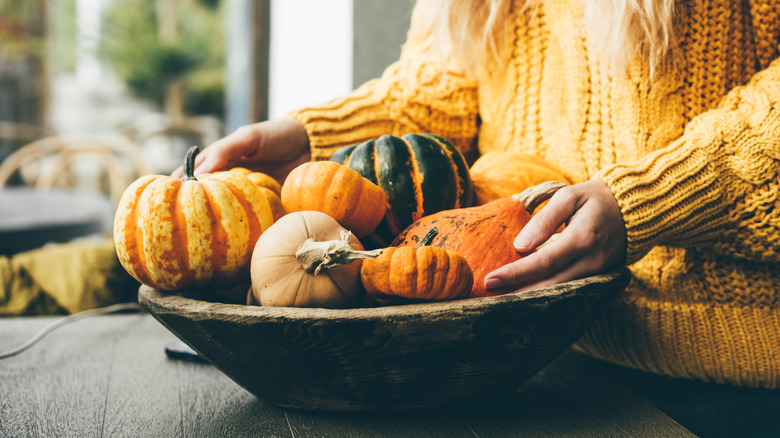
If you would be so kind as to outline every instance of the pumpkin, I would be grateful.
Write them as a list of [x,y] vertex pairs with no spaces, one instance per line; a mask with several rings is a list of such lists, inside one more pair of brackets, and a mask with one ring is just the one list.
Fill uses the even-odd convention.
[[269,203],[272,212],[273,220],[276,221],[283,216],[287,214],[280,197],[275,193],[269,189],[265,187],[258,187],[258,188],[265,196]]
[[366,297],[360,278],[362,259],[378,255],[378,251],[365,251],[359,240],[333,218],[323,213],[315,211],[302,211],[288,214],[272,225],[258,240],[252,257],[251,268],[252,293],[256,302],[263,306],[309,307],[336,308],[359,307],[366,305]]
[[433,301],[458,299],[468,296],[472,289],[473,277],[471,269],[463,256],[455,252],[428,245],[438,231],[434,226],[424,237],[418,247],[408,246],[384,248],[377,258],[364,260],[361,270],[361,281],[367,292],[374,300],[382,304],[387,304],[400,301],[397,299]]
[[532,213],[538,205],[548,199],[565,184],[558,182],[549,182],[528,189],[520,194],[496,200],[483,205],[440,212],[420,219],[401,233],[393,243],[394,246],[417,245],[428,230],[435,226],[440,232],[429,244],[460,253],[467,261],[473,272],[474,281],[470,296],[475,297],[497,295],[513,291],[509,288],[485,290],[484,278],[490,272],[521,257],[515,249],[513,243],[516,236],[529,221]]
[[286,179],[281,191],[282,204],[287,212],[304,211],[317,211],[327,214],[358,237],[363,237],[372,232],[382,219],[387,207],[387,199],[384,193],[378,186],[351,169],[334,162],[326,161],[304,163],[292,170]]
[[257,186],[267,188],[278,196],[281,196],[281,185],[271,176],[261,172],[255,172],[249,169],[242,167],[235,167],[228,170],[231,171],[240,173],[244,175]]
[[119,261],[129,274],[142,283],[161,290],[180,290],[197,286],[232,287],[247,275],[253,249],[258,238],[273,222],[270,206],[261,193],[244,175],[231,172],[206,175],[196,179],[193,175],[193,162],[199,148],[193,146],[187,153],[184,166],[184,176],[180,179],[162,175],[149,175],[139,178],[124,191],[116,211],[114,223],[114,240]]
[[481,205],[497,199],[509,197],[530,187],[549,181],[561,181],[568,184],[572,182],[564,176],[562,172],[551,163],[540,157],[532,154],[504,151],[493,151],[480,156],[471,166],[470,172],[474,193],[474,205]]
[[400,137],[386,135],[358,144],[339,149],[330,160],[346,165],[379,186],[387,194],[388,204],[387,214],[371,237],[377,246],[386,246],[404,229],[422,217],[439,211],[470,206],[472,198],[472,187],[467,163],[460,151],[443,138],[435,135],[410,133]]
[[258,187],[265,196],[269,203],[272,211],[274,222],[287,213],[281,201],[281,185],[271,176],[261,172],[257,172],[241,167],[235,167],[228,170],[240,173],[244,175]]

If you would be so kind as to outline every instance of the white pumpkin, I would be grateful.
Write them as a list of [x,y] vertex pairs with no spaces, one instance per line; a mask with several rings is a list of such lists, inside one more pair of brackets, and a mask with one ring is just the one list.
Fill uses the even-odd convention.
[[366,306],[366,295],[361,283],[360,272],[363,258],[376,257],[380,251],[365,251],[359,240],[327,214],[314,211],[301,211],[284,215],[261,235],[255,246],[251,262],[252,295],[261,306],[343,308]]

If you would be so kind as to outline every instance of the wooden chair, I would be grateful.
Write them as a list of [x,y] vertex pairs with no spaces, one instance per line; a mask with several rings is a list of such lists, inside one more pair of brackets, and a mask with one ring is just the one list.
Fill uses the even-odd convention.
[[49,189],[56,186],[72,188],[76,186],[74,168],[77,160],[90,156],[101,164],[102,175],[101,182],[92,188],[110,197],[116,205],[127,186],[140,176],[152,173],[152,169],[144,157],[139,146],[124,136],[92,136],[82,137],[76,136],[54,135],[37,140],[20,148],[8,156],[0,165],[0,188],[4,187],[15,172],[19,171],[27,184],[42,189]]

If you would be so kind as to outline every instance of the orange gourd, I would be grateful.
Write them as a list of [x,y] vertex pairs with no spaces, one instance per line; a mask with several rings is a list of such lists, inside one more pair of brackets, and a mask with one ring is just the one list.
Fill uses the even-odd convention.
[[285,209],[289,212],[302,211],[317,211],[327,214],[358,237],[364,237],[373,231],[383,218],[387,209],[387,196],[378,186],[351,169],[338,163],[327,161],[305,163],[293,169],[287,177],[282,187],[281,199]]
[[472,269],[474,280],[470,296],[477,297],[499,295],[513,290],[509,288],[487,291],[484,286],[485,275],[497,268],[520,258],[513,244],[515,237],[529,221],[532,213],[538,205],[548,199],[565,184],[558,182],[550,182],[532,187],[517,195],[496,200],[480,206],[444,211],[422,218],[403,231],[393,243],[393,246],[415,246],[421,241],[428,230],[435,226],[440,233],[431,240],[430,245],[461,253]]
[[207,286],[215,288],[230,288],[247,276],[252,253],[257,239],[273,222],[270,206],[264,196],[245,176],[233,172],[205,175],[197,179],[193,175],[193,162],[199,148],[192,147],[185,158],[184,175],[181,179],[162,175],[149,175],[139,178],[125,190],[117,208],[114,223],[114,239],[119,260],[128,273],[142,283],[161,290],[180,290],[198,286]]
[[472,289],[473,277],[471,269],[463,256],[453,251],[427,245],[438,232],[434,226],[423,238],[419,247],[407,246],[384,248],[377,258],[364,260],[361,270],[361,281],[367,292],[377,303],[388,304],[406,301],[436,301],[458,299],[468,296]]
[[469,171],[474,189],[474,205],[482,205],[501,198],[507,198],[528,188],[549,181],[559,181],[570,184],[571,182],[558,168],[548,161],[536,155],[517,152],[501,151],[493,151],[483,155],[474,162]]

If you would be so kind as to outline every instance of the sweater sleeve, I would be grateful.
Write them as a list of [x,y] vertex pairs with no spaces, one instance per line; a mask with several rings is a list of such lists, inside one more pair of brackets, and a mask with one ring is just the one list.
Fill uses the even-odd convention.
[[381,78],[369,81],[345,97],[336,98],[321,106],[293,111],[287,117],[296,119],[302,122],[308,134],[314,160],[326,160],[339,148],[386,134],[401,135],[411,132],[425,132],[437,134],[448,139],[468,157],[475,152],[478,107],[476,82],[466,76],[463,72],[446,68],[440,53],[433,45],[431,37],[423,32],[423,12],[418,5],[413,13],[411,27],[402,51],[400,59],[385,70]]
[[780,182],[777,177],[780,172],[780,58],[753,77],[749,83],[729,92],[719,106],[695,118],[687,125],[683,136],[668,146],[646,156],[638,162],[627,165],[614,165],[604,169],[597,175],[613,190],[623,214],[628,238],[627,262],[632,264],[657,245],[677,247],[702,247],[720,254],[760,262],[780,262]]

